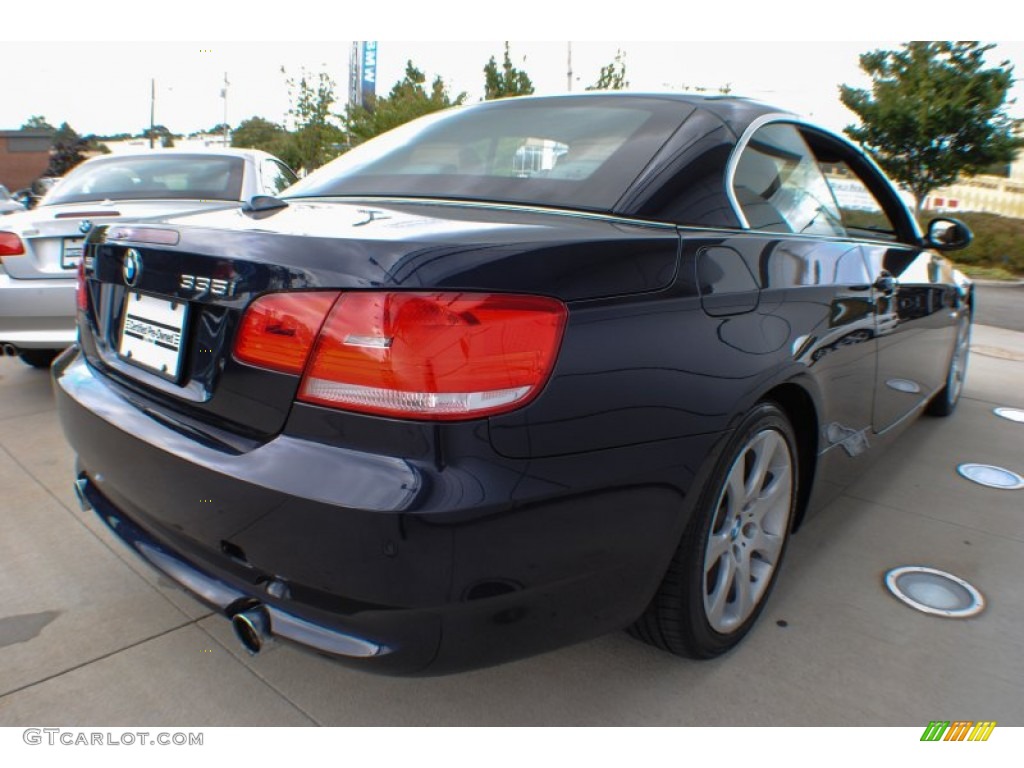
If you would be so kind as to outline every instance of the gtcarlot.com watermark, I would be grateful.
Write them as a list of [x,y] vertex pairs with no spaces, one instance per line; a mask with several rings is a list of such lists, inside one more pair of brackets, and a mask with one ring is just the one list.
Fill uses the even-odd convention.
[[204,733],[176,732],[124,731],[118,733],[55,728],[28,728],[23,731],[22,738],[27,745],[102,746],[202,746]]

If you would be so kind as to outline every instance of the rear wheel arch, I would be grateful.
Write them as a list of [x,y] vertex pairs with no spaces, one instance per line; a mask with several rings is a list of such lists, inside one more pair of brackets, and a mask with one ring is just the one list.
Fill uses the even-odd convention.
[[[638,639],[678,655],[694,658],[713,658],[735,646],[753,626],[764,607],[778,571],[796,512],[800,481],[794,487],[790,479],[800,474],[797,438],[788,413],[777,400],[758,399],[729,432],[720,451],[708,457],[714,464],[710,475],[693,494],[696,505],[667,570],[647,609],[627,630]],[[783,401],[796,397],[781,387],[771,391]]]
[[819,435],[818,409],[811,393],[799,383],[792,381],[773,387],[760,398],[759,402],[773,402],[784,411],[792,424],[797,441],[799,474],[798,502],[791,528],[793,532],[799,528],[804,518],[812,490],[818,451]]

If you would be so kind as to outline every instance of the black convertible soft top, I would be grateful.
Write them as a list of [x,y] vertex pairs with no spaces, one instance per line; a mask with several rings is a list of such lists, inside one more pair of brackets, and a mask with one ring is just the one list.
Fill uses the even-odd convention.
[[780,110],[738,97],[605,93],[497,100],[427,115],[355,148],[284,192],[286,198],[378,196],[484,201],[610,212],[628,195],[635,182],[648,172],[685,123],[709,124],[720,129],[732,143],[756,117]]

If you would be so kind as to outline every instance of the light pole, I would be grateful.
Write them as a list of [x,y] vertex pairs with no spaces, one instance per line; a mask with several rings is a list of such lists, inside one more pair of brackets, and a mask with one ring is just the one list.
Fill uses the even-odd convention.
[[571,41],[567,43],[567,63],[568,67],[567,72],[567,89],[570,93],[572,90],[572,50]]
[[224,74],[224,86],[222,89],[221,94],[224,101],[224,115],[222,125],[224,144],[225,149],[230,145],[228,119],[228,91],[229,83],[226,71]]
[[149,143],[150,150],[154,148],[155,107],[155,78],[151,78],[151,99],[150,120]]

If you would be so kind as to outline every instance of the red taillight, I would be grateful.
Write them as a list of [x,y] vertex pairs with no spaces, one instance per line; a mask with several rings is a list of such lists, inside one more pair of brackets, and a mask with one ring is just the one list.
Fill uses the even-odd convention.
[[272,293],[261,297],[247,309],[236,339],[234,353],[237,359],[253,365],[292,374],[302,374],[311,350],[326,316],[338,296],[337,292]]
[[390,416],[440,420],[475,418],[517,408],[538,394],[550,374],[559,347],[568,310],[560,301],[542,297],[463,293],[349,293],[341,296],[324,325],[299,390],[299,400],[345,409]]
[[234,354],[241,362],[293,374],[303,373],[298,400],[348,410],[398,417],[438,420],[456,420],[486,416],[520,407],[540,392],[554,365],[568,313],[563,302],[545,297],[465,293],[333,293],[296,292],[264,295],[248,307],[236,339]]
[[24,245],[20,237],[16,234],[12,232],[0,232],[0,258],[4,257],[21,255],[25,253]]
[[86,281],[84,263],[84,257],[79,262],[77,270],[76,289],[76,301],[78,310],[86,311],[88,308],[88,291]]

